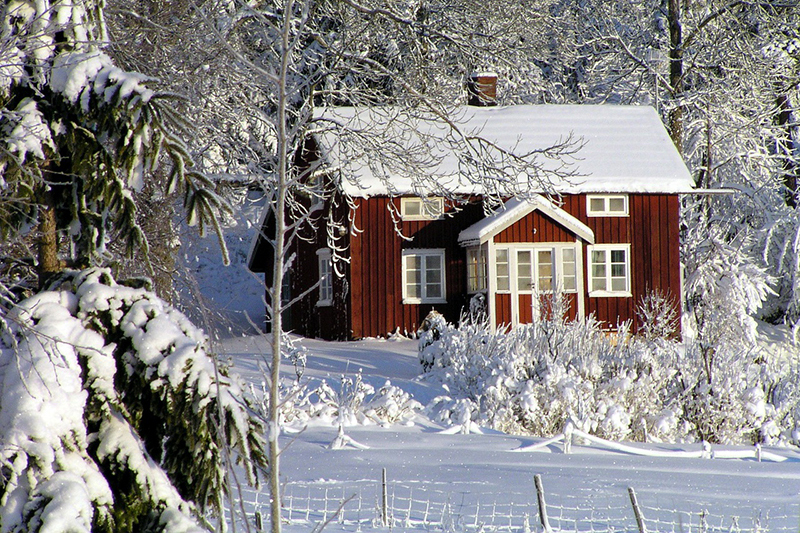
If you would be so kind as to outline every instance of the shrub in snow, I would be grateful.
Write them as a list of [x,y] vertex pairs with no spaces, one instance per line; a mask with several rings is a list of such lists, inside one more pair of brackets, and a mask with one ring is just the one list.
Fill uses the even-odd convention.
[[[282,397],[286,398],[281,407],[281,419],[284,424],[299,429],[311,423],[330,425],[350,426],[374,423],[385,425],[409,422],[416,412],[421,410],[422,406],[407,393],[387,380],[383,386],[377,389],[363,381],[360,370],[354,377],[342,376],[338,387],[333,387],[324,380],[314,387],[309,383],[302,384],[297,380],[282,390]],[[262,410],[266,408],[266,388],[263,395]]]
[[[420,340],[421,361],[429,379],[440,381],[449,394],[436,398],[427,408],[432,419],[456,425],[463,424],[467,414],[474,422],[505,431],[547,436],[560,433],[569,419],[581,430],[611,440],[695,441],[765,443],[776,444],[790,441],[798,419],[799,379],[783,362],[766,360],[753,349],[738,349],[724,343],[716,346],[717,368],[709,381],[701,343],[689,342],[686,346],[674,339],[674,308],[665,297],[655,295],[641,304],[646,334],[631,336],[623,323],[614,334],[604,331],[594,318],[566,321],[563,314],[547,312],[536,322],[493,333],[487,322],[462,321],[458,327],[438,321],[436,338],[422,333]],[[548,309],[559,310],[561,305],[554,301]]]
[[95,269],[66,275],[48,290],[22,302],[8,314],[0,345],[0,469],[4,481],[0,494],[0,531],[203,531],[201,515],[209,508],[221,513],[226,473],[224,446],[230,448],[241,462],[250,482],[256,483],[256,468],[265,464],[261,424],[250,415],[238,383],[217,366],[206,351],[207,338],[180,313],[149,292],[116,284],[107,270]]
[[717,354],[719,348],[740,346],[742,342],[753,345],[757,336],[754,316],[769,295],[774,294],[770,287],[773,280],[764,269],[751,261],[741,250],[747,243],[732,243],[712,233],[703,242],[696,244],[687,267],[691,272],[686,281],[687,301],[687,314],[690,319],[696,344],[700,350],[708,380],[712,381],[714,370],[727,362]]
[[757,235],[757,239],[754,245],[755,251],[763,260],[769,273],[774,277],[776,296],[765,303],[761,311],[763,317],[770,319],[781,319],[792,325],[796,341],[800,330],[800,211],[789,206],[781,205],[780,212],[771,214],[765,225]]

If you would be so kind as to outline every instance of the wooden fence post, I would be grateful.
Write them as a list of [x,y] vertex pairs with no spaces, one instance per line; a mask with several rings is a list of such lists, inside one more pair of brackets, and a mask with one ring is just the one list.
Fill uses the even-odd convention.
[[634,489],[630,486],[628,489],[630,499],[634,512],[639,532],[640,533],[647,533],[643,515],[639,506]]
[[537,498],[539,509],[540,522],[545,533],[552,533],[549,523],[549,521],[546,510],[546,504],[542,482],[540,474],[536,474],[534,478],[537,494]]
[[570,454],[573,440],[573,436],[575,428],[571,418],[566,421],[564,430],[563,451],[564,454]]
[[387,475],[386,468],[382,468],[382,489],[381,512],[381,520],[384,527],[389,527],[388,502]]
[[259,533],[264,531],[263,526],[263,520],[262,515],[260,511],[256,511],[255,516],[255,525],[256,529]]

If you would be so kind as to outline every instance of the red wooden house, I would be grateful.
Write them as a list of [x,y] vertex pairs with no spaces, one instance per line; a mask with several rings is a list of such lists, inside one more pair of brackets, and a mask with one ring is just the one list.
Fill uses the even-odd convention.
[[[653,108],[633,106],[547,106],[465,107],[461,122],[481,128],[481,136],[522,153],[551,145],[571,134],[584,143],[573,159],[574,177],[553,185],[560,196],[534,194],[527,199],[508,198],[504,206],[487,216],[480,201],[483,192],[470,180],[449,179],[444,187],[461,198],[457,205],[434,195],[422,200],[410,180],[398,175],[387,182],[375,179],[368,164],[348,165],[322,140],[318,140],[320,154],[335,172],[355,173],[339,181],[342,192],[354,199],[355,210],[345,206],[339,215],[359,230],[343,235],[350,263],[338,263],[342,276],[335,276],[324,226],[299,247],[287,288],[296,295],[319,283],[287,316],[288,329],[305,336],[333,339],[359,338],[415,331],[433,308],[455,322],[476,294],[483,294],[491,323],[514,325],[532,321],[540,311],[540,296],[557,289],[568,295],[571,317],[593,314],[611,328],[623,320],[636,320],[636,307],[648,291],[657,290],[672,296],[680,306],[681,274],[679,251],[679,195],[692,192],[693,180]],[[250,256],[250,270],[262,272],[272,269],[265,243],[258,239]],[[459,166],[443,156],[439,169],[457,175]],[[357,113],[343,108],[340,113]]]

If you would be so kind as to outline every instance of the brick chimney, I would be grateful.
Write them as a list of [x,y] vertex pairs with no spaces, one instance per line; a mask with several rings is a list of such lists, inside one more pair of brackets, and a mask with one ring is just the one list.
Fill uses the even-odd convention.
[[497,105],[496,99],[498,74],[491,72],[473,73],[467,83],[468,105],[473,106],[492,106]]

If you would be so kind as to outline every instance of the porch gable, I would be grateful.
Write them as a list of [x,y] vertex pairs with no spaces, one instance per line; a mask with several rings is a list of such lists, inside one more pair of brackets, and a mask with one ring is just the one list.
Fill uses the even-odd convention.
[[538,210],[589,244],[595,244],[595,236],[593,231],[586,225],[575,217],[540,195],[536,195],[526,199],[519,199],[513,198],[505,202],[502,208],[460,232],[458,238],[459,245],[463,247],[478,246],[487,242],[504,230],[521,220],[533,211]]

